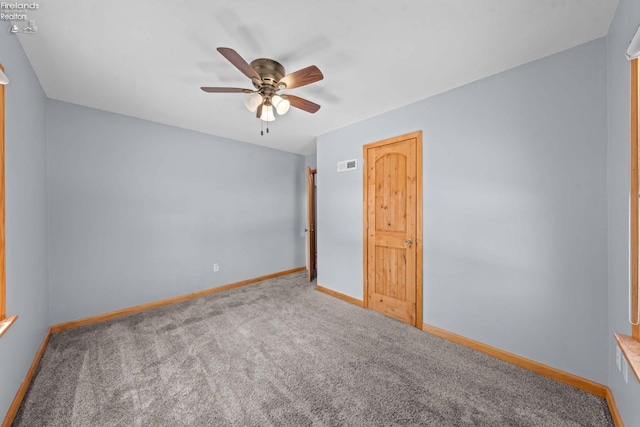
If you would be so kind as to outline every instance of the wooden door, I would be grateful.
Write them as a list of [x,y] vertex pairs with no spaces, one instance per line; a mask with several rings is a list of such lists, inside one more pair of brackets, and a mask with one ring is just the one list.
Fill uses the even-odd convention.
[[307,191],[307,230],[306,228],[307,236],[307,260],[308,282],[312,281],[314,273],[316,269],[316,244],[315,221],[315,178],[316,170],[309,167],[306,168]]
[[367,307],[389,316],[421,328],[422,324],[422,223],[421,208],[422,204],[421,153],[421,132],[417,132],[364,146],[365,167],[364,172],[364,247],[365,303]]

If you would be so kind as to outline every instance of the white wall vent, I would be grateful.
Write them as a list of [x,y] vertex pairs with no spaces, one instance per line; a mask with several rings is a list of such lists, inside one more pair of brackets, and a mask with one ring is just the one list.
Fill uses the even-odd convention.
[[337,171],[339,172],[343,172],[357,169],[357,159],[352,159],[354,160],[348,160],[342,161],[337,163]]

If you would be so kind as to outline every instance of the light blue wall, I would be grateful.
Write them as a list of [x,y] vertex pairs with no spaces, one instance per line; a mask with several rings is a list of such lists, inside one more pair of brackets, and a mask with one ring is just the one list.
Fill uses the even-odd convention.
[[318,178],[318,284],[360,299],[362,295],[362,171],[336,173],[337,161],[362,157],[362,145],[417,130],[423,130],[424,322],[602,383],[607,384],[608,330],[607,306],[606,81],[606,41],[601,39],[318,137]]
[[640,3],[636,0],[620,0],[607,40],[608,103],[609,143],[607,155],[608,163],[608,195],[609,303],[610,330],[608,335],[610,386],[626,426],[640,425],[640,386],[629,370],[629,383],[625,384],[622,373],[617,370],[615,355],[616,344],[613,336],[614,332],[630,334],[631,327],[628,322],[629,292],[629,155],[630,129],[629,115],[630,97],[630,66],[624,55],[629,43],[640,23]]
[[7,311],[9,315],[18,314],[19,318],[13,326],[0,340],[0,420],[4,417],[48,329],[47,236],[46,151],[46,120],[45,95],[16,37],[1,30],[0,35],[0,61],[5,67],[10,83],[5,90],[6,156],[6,280]]
[[[417,130],[424,131],[424,290],[425,322],[611,386],[626,425],[640,424],[640,386],[632,377],[627,385],[615,366],[614,332],[627,332],[628,253],[629,73],[623,53],[640,20],[640,2],[621,0],[608,38],[587,44],[319,137],[318,142],[318,220],[319,284],[362,299],[362,171],[336,174],[336,161],[362,157],[362,144]],[[306,165],[316,166],[314,155],[303,157],[46,99],[16,37],[4,33],[0,38],[0,58],[12,82],[7,88],[6,165],[7,219],[7,309],[21,318],[0,341],[0,415],[7,411],[49,324],[117,309],[303,265],[304,183],[301,172]],[[49,217],[47,213],[47,110],[49,147]],[[51,255],[51,292],[48,287],[48,247]],[[212,263],[220,262],[221,272],[213,273]],[[47,242],[47,217],[51,223]]]
[[318,154],[314,153],[305,156],[305,167],[308,166],[312,169],[316,169],[317,163],[317,155]]
[[[50,320],[53,324],[226,284],[304,265],[304,238],[299,200],[304,192],[304,156],[298,155],[167,126],[49,99],[48,110],[50,220]],[[213,272],[213,263],[220,263],[220,272]]]

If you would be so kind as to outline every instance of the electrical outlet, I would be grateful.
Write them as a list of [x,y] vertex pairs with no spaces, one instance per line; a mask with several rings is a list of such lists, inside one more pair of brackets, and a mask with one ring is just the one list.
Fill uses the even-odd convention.
[[628,383],[628,365],[625,360],[623,364],[623,376],[625,383]]
[[214,272],[218,272],[219,270],[219,264],[215,263],[213,267]]
[[619,371],[621,371],[621,350],[619,346],[616,346],[616,364]]

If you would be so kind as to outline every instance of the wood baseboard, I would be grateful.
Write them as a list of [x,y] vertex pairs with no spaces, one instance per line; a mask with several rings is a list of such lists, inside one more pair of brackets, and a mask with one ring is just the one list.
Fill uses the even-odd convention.
[[542,375],[575,387],[590,393],[606,399],[608,387],[599,383],[572,374],[526,358],[456,334],[424,323],[422,329],[427,332],[445,339],[473,349],[507,362]]
[[35,373],[52,334],[51,328],[49,328],[41,344],[36,353],[31,365],[26,374],[24,379],[19,388],[11,404],[2,424],[2,427],[11,427],[12,424],[16,416]]
[[[56,325],[49,328],[42,342],[35,355],[31,365],[5,417],[1,427],[11,427],[33,378],[52,334],[58,332],[107,320],[194,298],[227,290],[304,270],[305,266],[267,275],[219,287],[129,308]],[[531,360],[468,338],[447,331],[424,323],[422,329],[426,332],[465,346],[537,373],[578,388],[606,399],[611,414],[616,427],[625,427],[616,405],[613,394],[609,387]],[[363,301],[317,285],[316,290],[363,308]]]
[[183,301],[247,285],[304,270],[305,266],[270,274],[222,286],[150,303],[140,305],[102,314],[51,326],[48,330],[46,335],[38,350],[26,375],[6,415],[1,427],[11,427],[16,416],[35,373],[52,334],[63,331],[124,316]]
[[605,399],[609,408],[612,418],[616,427],[625,427],[616,405],[613,394],[610,388],[601,384],[531,360],[523,357],[453,333],[424,323],[422,329],[427,332],[445,339],[484,353],[499,359],[550,378],[575,387]]
[[337,298],[360,307],[364,307],[364,302],[355,298],[349,296],[318,285],[317,284],[316,290]]
[[613,393],[608,386],[606,389],[606,400],[613,420],[616,427],[625,427],[621,417],[614,399]]
[[63,331],[125,316],[161,307],[179,302],[196,298],[240,287],[300,271],[305,270],[305,267],[298,267],[292,269],[278,272],[221,286],[158,301],[139,305],[97,315],[58,324],[51,326],[51,333],[57,333]]

